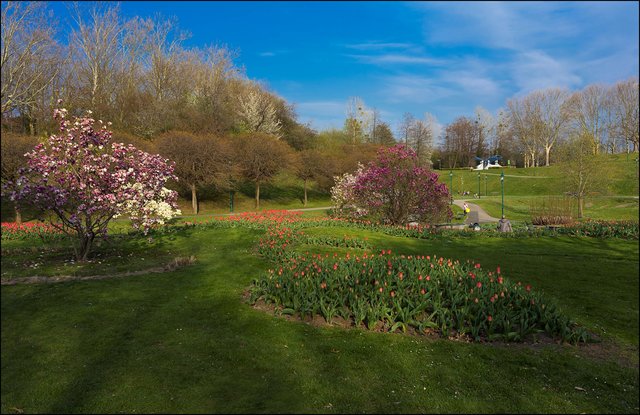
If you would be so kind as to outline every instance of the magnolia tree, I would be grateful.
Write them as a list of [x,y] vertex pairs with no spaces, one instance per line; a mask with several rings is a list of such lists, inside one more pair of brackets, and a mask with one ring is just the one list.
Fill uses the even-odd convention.
[[180,213],[176,205],[177,193],[164,187],[168,179],[178,180],[173,173],[173,164],[167,159],[138,150],[133,146],[120,143],[110,143],[112,133],[99,121],[100,126],[95,128],[95,120],[90,117],[90,110],[86,115],[71,122],[66,119],[66,109],[55,109],[54,118],[60,122],[60,135],[53,135],[26,154],[27,166],[21,170],[15,182],[10,184],[10,198],[19,206],[31,205],[40,210],[53,213],[51,220],[53,226],[77,238],[78,242],[74,248],[77,259],[81,261],[87,260],[93,241],[97,236],[106,235],[109,220],[127,214],[131,219],[134,227],[146,232],[153,226],[162,223]]
[[392,147],[382,148],[378,151],[377,158],[365,166],[360,165],[355,174],[347,174],[336,178],[336,185],[332,190],[332,199],[340,215],[365,216],[385,223],[400,224],[411,220],[428,223],[452,218],[452,213],[449,204],[449,191],[445,184],[438,183],[438,175],[426,168],[418,166],[418,158],[413,150],[402,145]]

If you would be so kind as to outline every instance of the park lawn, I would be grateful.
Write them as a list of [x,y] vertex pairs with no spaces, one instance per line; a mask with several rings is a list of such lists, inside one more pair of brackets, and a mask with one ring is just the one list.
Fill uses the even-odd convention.
[[[454,198],[461,198],[464,191],[469,192],[471,197],[477,192],[482,196],[501,196],[501,190],[500,174],[504,172],[504,188],[505,196],[532,196],[563,195],[567,190],[560,164],[552,164],[551,166],[524,168],[494,168],[484,171],[476,171],[469,168],[448,170],[444,169],[435,171],[439,174],[439,181],[451,187]],[[598,156],[604,173],[610,178],[607,188],[592,190],[599,196],[610,196],[615,195],[638,196],[638,164],[636,160],[638,153],[628,155],[624,154],[607,154]]]
[[[319,228],[305,232],[364,237],[374,246],[383,246],[395,253],[429,253],[447,257],[479,259],[485,267],[501,266],[505,276],[528,282],[556,299],[569,316],[601,335],[604,341],[596,346],[479,344],[314,325],[289,320],[251,308],[242,297],[251,280],[271,265],[255,254],[255,244],[262,231],[234,228],[230,229],[191,229],[157,237],[147,249],[156,266],[166,261],[165,249],[174,254],[197,256],[196,263],[172,272],[103,280],[36,285],[2,286],[2,412],[294,412],[333,413],[356,412],[476,412],[480,413],[583,412],[638,412],[638,360],[628,356],[638,352],[638,242],[631,241],[567,238],[414,240],[353,229]],[[11,262],[15,242],[3,242],[3,270],[9,277],[20,272]],[[321,252],[329,247],[312,247]]]
[[[637,221],[639,213],[639,198],[631,196],[600,196],[598,197],[590,197],[586,199],[584,207],[584,219],[601,220],[632,220]],[[531,222],[530,210],[531,206],[542,203],[547,196],[505,196],[504,201],[504,215],[513,220],[520,221]],[[491,216],[499,218],[502,213],[502,202],[501,197],[495,197],[491,196],[478,199],[466,199],[473,203],[477,204]],[[574,213],[574,217],[577,217],[577,207]],[[573,207],[577,206],[574,202]]]

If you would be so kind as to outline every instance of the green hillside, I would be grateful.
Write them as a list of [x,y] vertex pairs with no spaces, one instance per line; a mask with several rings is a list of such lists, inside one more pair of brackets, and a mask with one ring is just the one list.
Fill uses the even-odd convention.
[[[452,180],[454,197],[458,198],[464,191],[468,191],[472,197],[480,189],[480,196],[501,196],[500,181],[501,172],[505,173],[505,195],[533,196],[554,195],[561,195],[565,193],[562,175],[558,164],[547,167],[491,169],[487,171],[479,171],[458,169],[450,170],[443,169],[436,172],[440,174],[440,181],[449,186]],[[613,178],[608,187],[597,192],[597,195],[608,196],[618,195],[631,196],[638,196],[637,154],[630,154],[628,158],[626,154],[617,154],[615,155],[603,155],[599,157],[602,161],[603,166]]]

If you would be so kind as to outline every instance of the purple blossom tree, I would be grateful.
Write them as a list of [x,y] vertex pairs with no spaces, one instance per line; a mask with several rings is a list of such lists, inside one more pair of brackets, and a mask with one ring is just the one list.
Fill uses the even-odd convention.
[[354,207],[356,212],[366,212],[367,216],[384,223],[395,224],[405,223],[410,220],[429,223],[452,218],[452,212],[449,206],[449,191],[446,185],[438,182],[438,174],[418,165],[418,160],[415,152],[403,145],[397,145],[392,147],[382,148],[378,151],[377,158],[368,164],[365,169],[360,169],[352,180],[345,180],[340,183],[342,187],[350,185],[351,189],[340,189],[340,195],[347,195],[349,200],[342,201],[342,205],[350,205]]
[[106,236],[109,220],[121,215],[129,215],[134,227],[146,231],[180,213],[176,208],[177,193],[164,187],[168,179],[178,180],[173,173],[173,163],[157,155],[153,155],[121,143],[110,143],[112,133],[99,120],[100,128],[95,130],[95,120],[90,117],[90,110],[85,117],[75,119],[73,123],[66,120],[66,109],[55,109],[54,118],[60,122],[60,134],[51,136],[27,154],[27,166],[21,170],[15,183],[10,183],[7,189],[11,189],[10,198],[20,206],[30,205],[44,212],[52,212],[51,225],[78,239],[74,247],[77,260],[87,261],[94,240],[98,235]]

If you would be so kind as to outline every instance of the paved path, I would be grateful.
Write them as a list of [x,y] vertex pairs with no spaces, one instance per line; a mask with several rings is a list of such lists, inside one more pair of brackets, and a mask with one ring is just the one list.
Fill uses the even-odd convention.
[[464,200],[454,200],[453,203],[462,208],[464,202],[466,201],[472,213],[473,212],[478,212],[478,223],[482,224],[483,223],[489,223],[498,222],[500,219],[492,217],[479,206],[463,199]]

